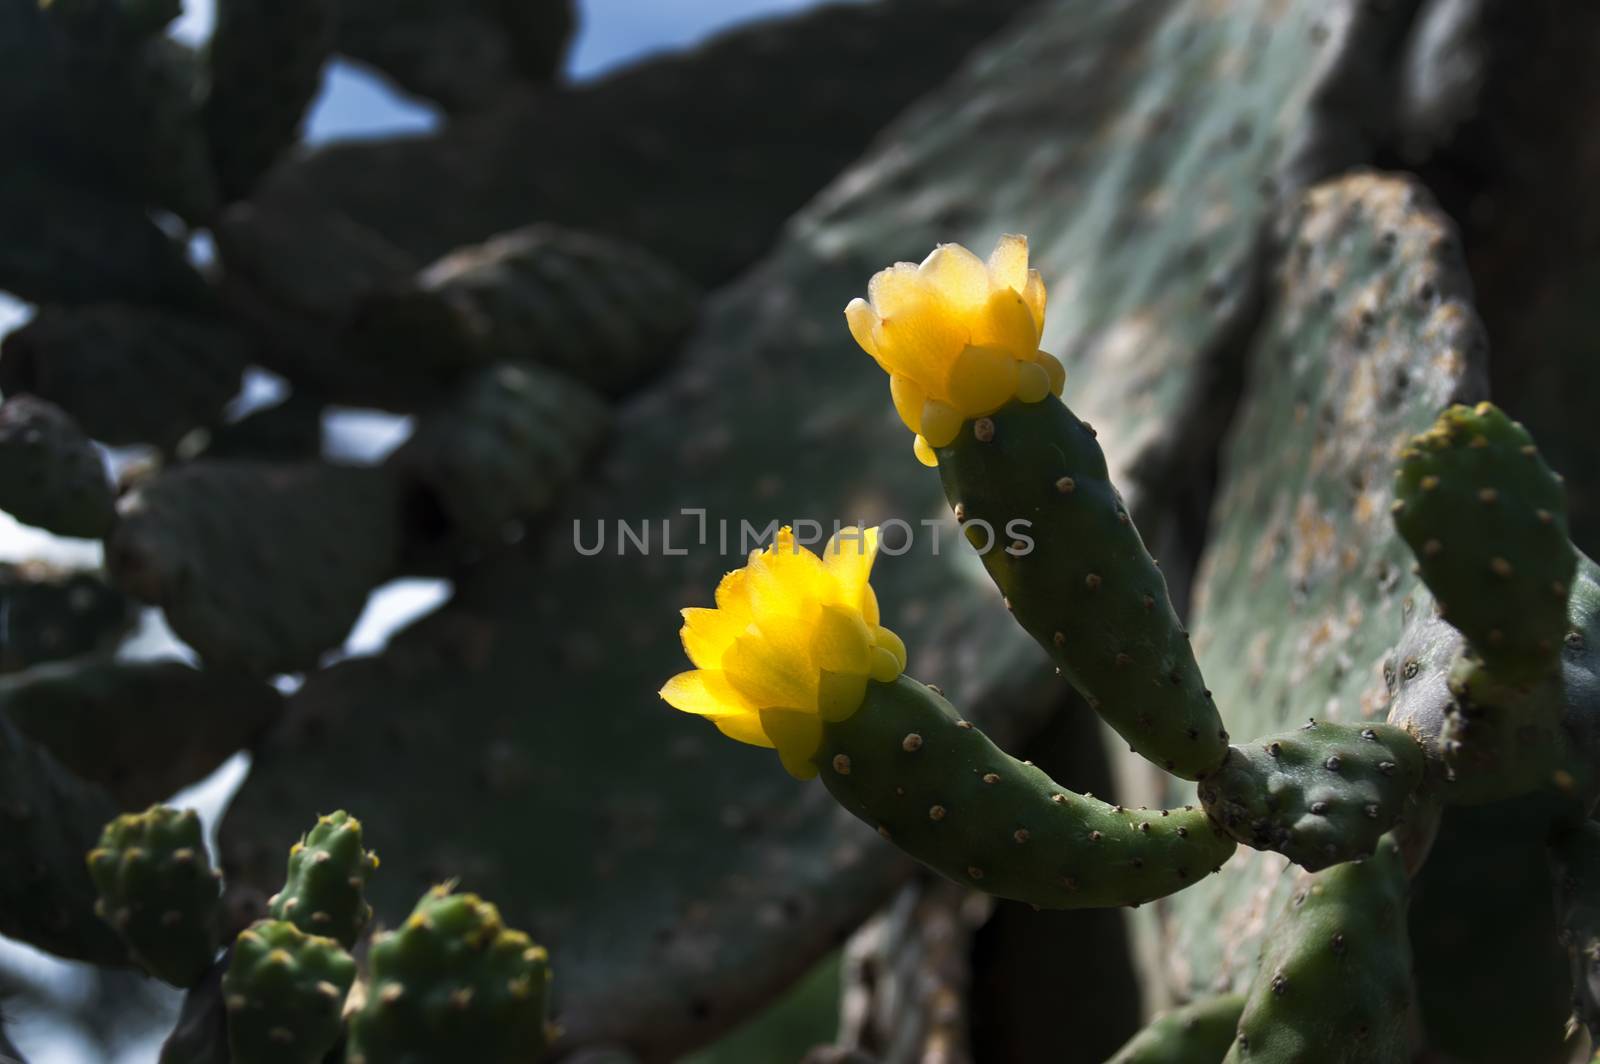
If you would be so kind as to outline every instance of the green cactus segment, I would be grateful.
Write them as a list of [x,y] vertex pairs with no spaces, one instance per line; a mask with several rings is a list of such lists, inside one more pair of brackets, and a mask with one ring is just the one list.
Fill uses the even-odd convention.
[[0,562],[0,610],[8,620],[0,633],[0,674],[12,673],[45,663],[89,655],[108,654],[133,624],[133,611],[126,597],[106,584],[98,573],[55,569],[35,562],[20,566]]
[[6,336],[0,347],[0,391],[9,396],[26,392],[62,407],[94,438],[113,445],[147,443],[169,450],[192,428],[219,423],[224,406],[239,392],[243,367],[255,358],[255,343],[244,332],[209,318],[132,304],[106,303],[76,307],[46,306],[29,323]]
[[228,1041],[234,1064],[320,1064],[342,1033],[342,1007],[356,975],[356,963],[339,943],[330,938],[308,934],[291,922],[263,919],[237,937],[222,985],[227,1014]]
[[365,883],[378,866],[378,856],[364,849],[361,822],[341,810],[319,818],[317,824],[291,849],[285,888],[269,900],[269,911],[275,919],[290,922],[309,934],[333,938],[347,948],[353,948],[373,914],[365,896]]
[[1572,959],[1573,1000],[1576,1016],[1596,1042],[1600,1045],[1600,823],[1586,821],[1552,844],[1552,869],[1557,891],[1557,911],[1562,937]]
[[1181,890],[1220,867],[1234,851],[1234,843],[1216,830],[1199,809],[1159,810],[1127,809],[1068,791],[1035,766],[1006,755],[929,686],[903,676],[888,684],[869,680],[864,704],[846,721],[825,723],[815,762],[825,786],[844,807],[902,850],[953,880],[994,895],[1053,909],[1093,908],[1141,904]]
[[0,850],[0,867],[9,870],[0,880],[0,933],[64,957],[110,965],[127,964],[127,950],[115,934],[95,914],[96,891],[82,856],[94,844],[103,824],[117,812],[111,797],[64,770],[56,759],[22,735],[4,712],[0,715]]
[[606,403],[586,388],[557,373],[536,367],[506,364],[483,370],[464,383],[446,404],[426,415],[412,440],[392,458],[401,476],[415,481],[436,502],[451,532],[470,543],[492,546],[520,536],[520,525],[546,512],[566,486],[576,479],[584,460],[605,436],[611,420]]
[[1231,748],[1221,769],[1200,783],[1199,795],[1210,816],[1239,842],[1259,849],[1276,851],[1310,871],[1371,855],[1382,836],[1397,824],[1407,800],[1424,778],[1423,748],[1403,729],[1385,724],[1355,724],[1312,721],[1297,730]]
[[1554,664],[1567,624],[1566,600],[1578,556],[1567,535],[1565,492],[1560,478],[1546,466],[1527,430],[1489,403],[1470,408],[1458,405],[1445,410],[1431,430],[1413,438],[1403,453],[1396,475],[1395,524],[1417,558],[1422,577],[1437,598],[1441,613],[1466,636],[1476,654],[1507,682],[1537,676]]
[[150,973],[177,987],[191,987],[206,973],[217,955],[222,875],[211,867],[202,835],[202,826],[195,811],[153,806],[142,814],[123,814],[107,824],[97,845],[87,856],[88,869],[100,896],[95,910],[125,942],[134,958]]
[[353,348],[387,360],[402,360],[425,367],[444,357],[455,362],[437,368],[453,371],[463,359],[478,363],[532,361],[562,371],[595,389],[615,396],[631,389],[660,366],[696,318],[700,294],[695,285],[666,262],[631,244],[549,225],[536,225],[498,235],[487,243],[457,250],[421,272],[411,284],[364,300],[350,338]]
[[461,1059],[487,1064],[532,1064],[542,1057],[547,1041],[546,998],[550,976],[546,952],[521,932],[505,928],[497,908],[472,894],[454,894],[447,885],[429,891],[400,929],[375,937],[368,956],[369,981],[364,1004],[349,1018],[348,1064],[420,1064]]
[[1216,769],[1227,753],[1227,735],[1168,595],[1165,578],[1146,548],[1109,474],[1093,429],[1063,405],[1048,398],[1038,403],[1012,402],[991,416],[968,422],[950,445],[936,449],[947,499],[1018,622],[1048,653],[1093,708],[1142,756],[1185,779],[1200,779]]
[[8,398],[0,407],[0,507],[24,524],[39,526],[59,535],[89,538],[104,536],[116,521],[114,497],[102,457],[72,418],[51,403],[25,395]]
[[1410,949],[1407,936],[1408,879],[1398,844],[1386,837],[1368,860],[1343,864],[1301,880],[1268,936],[1226,1064],[1408,1064],[1412,1059],[1409,1037],[1409,1008],[1412,998]]
[[1233,1043],[1239,1019],[1246,1000],[1244,994],[1224,994],[1191,1003],[1158,1016],[1131,1039],[1109,1060],[1107,1064],[1221,1064]]
[[326,0],[218,0],[215,30],[210,45],[211,88],[206,100],[204,117],[215,165],[226,200],[245,196],[271,165],[295,142],[303,117],[321,87],[323,66],[332,49],[336,6]]
[[279,464],[201,460],[166,472],[121,499],[122,519],[107,545],[107,565],[117,585],[139,599],[161,606],[174,632],[195,648],[209,664],[235,667],[260,675],[314,668],[322,653],[340,644],[365,605],[369,592],[392,574],[398,555],[399,491],[386,470],[315,463]]
[[1456,802],[1492,801],[1531,791],[1549,783],[1566,758],[1566,745],[1559,729],[1567,706],[1555,676],[1547,675],[1543,682],[1522,686],[1503,684],[1500,672],[1478,660],[1471,645],[1458,648],[1448,685],[1452,697],[1439,736],[1439,744],[1452,784],[1447,794]]

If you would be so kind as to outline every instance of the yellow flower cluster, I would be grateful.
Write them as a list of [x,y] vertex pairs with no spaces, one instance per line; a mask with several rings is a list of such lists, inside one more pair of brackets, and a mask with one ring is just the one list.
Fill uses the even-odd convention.
[[853,336],[890,376],[892,400],[902,420],[916,434],[915,453],[926,466],[937,465],[933,449],[952,442],[964,421],[993,412],[1014,398],[1033,403],[1062,392],[1066,371],[1055,357],[1038,349],[1046,305],[1046,290],[1039,271],[1029,268],[1026,237],[1004,235],[986,263],[960,244],[939,245],[919,266],[901,262],[872,276],[867,299],[853,299],[844,312]]
[[828,542],[821,557],[797,543],[786,526],[767,549],[752,552],[747,567],[726,574],[715,591],[715,608],[684,608],[681,635],[686,653],[696,669],[672,677],[659,694],[676,709],[708,718],[723,734],[746,743],[776,749],[787,771],[804,780],[817,774],[811,760],[820,744],[822,723],[848,719],[862,704],[869,678],[889,682],[903,671],[907,654],[899,637],[879,624],[878,603],[868,580],[878,546],[877,529],[843,529]]

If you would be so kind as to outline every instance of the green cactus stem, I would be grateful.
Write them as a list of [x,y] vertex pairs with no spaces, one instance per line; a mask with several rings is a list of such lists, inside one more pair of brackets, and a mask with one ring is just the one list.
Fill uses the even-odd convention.
[[1423,749],[1401,728],[1386,724],[1361,724],[1312,720],[1297,730],[1231,748],[1222,768],[1198,785],[1200,799],[1216,823],[1242,844],[1280,853],[1310,871],[1371,855],[1383,834],[1395,826],[1410,795],[1423,780],[1425,763]]
[[1342,864],[1311,876],[1295,891],[1267,938],[1226,1064],[1410,1064],[1408,1011],[1412,995],[1406,920],[1408,880],[1399,844],[1387,836],[1367,860]]
[[1225,994],[1190,1003],[1159,1015],[1118,1050],[1107,1064],[1219,1064],[1227,1053],[1234,1039],[1238,1022],[1245,1003],[1243,994]]
[[1552,868],[1557,894],[1557,908],[1561,937],[1571,956],[1574,1015],[1585,1027],[1596,1044],[1600,1046],[1600,823],[1586,821],[1551,844]]
[[352,949],[372,917],[372,909],[365,896],[366,882],[379,863],[377,856],[364,848],[361,822],[342,810],[320,817],[316,825],[291,848],[285,888],[269,900],[269,911],[275,919],[289,922],[309,934],[331,938]]
[[356,974],[355,962],[339,943],[329,938],[307,934],[291,922],[264,919],[243,932],[237,937],[222,985],[227,1012],[228,1039],[233,1064],[320,1064],[342,1033],[341,1010]]
[[1221,866],[1236,848],[1199,809],[1153,810],[1123,808],[1062,788],[1039,768],[1004,753],[929,686],[903,676],[889,683],[869,681],[864,702],[847,721],[825,723],[815,761],[824,784],[841,805],[907,853],[955,881],[997,896],[1055,910],[1142,904],[1178,891]]
[[123,814],[106,825],[98,846],[87,855],[88,869],[100,894],[95,910],[122,938],[135,958],[148,972],[180,988],[195,985],[209,968],[218,953],[221,877],[210,865],[196,812],[154,805],[142,814]]
[[1048,653],[1089,703],[1141,756],[1186,779],[1201,779],[1220,765],[1227,752],[1227,735],[1167,592],[1166,580],[1144,545],[1116,488],[1109,482],[1105,458],[1091,427],[1050,397],[1037,403],[1012,402],[991,416],[972,420],[937,455],[945,495],[1019,623]]
[[370,982],[364,1003],[349,1017],[348,1064],[427,1064],[468,1059],[477,1064],[533,1064],[541,1058],[549,1037],[545,1015],[549,974],[546,952],[521,932],[505,928],[497,908],[472,894],[455,894],[446,884],[429,891],[399,929],[375,937],[368,958]]

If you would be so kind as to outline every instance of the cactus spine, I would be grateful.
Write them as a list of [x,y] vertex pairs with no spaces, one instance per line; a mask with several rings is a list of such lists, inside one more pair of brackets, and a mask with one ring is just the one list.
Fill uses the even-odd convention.
[[356,974],[355,962],[334,939],[307,934],[291,922],[279,920],[261,921],[238,935],[222,985],[227,1015],[228,1040],[233,1064],[320,1064],[342,1032],[341,1011]]
[[365,884],[379,863],[377,856],[363,848],[362,823],[342,810],[320,817],[316,825],[291,848],[285,887],[269,900],[269,910],[274,919],[291,923],[307,934],[335,939],[347,949],[353,947],[370,920],[373,911],[365,896]]

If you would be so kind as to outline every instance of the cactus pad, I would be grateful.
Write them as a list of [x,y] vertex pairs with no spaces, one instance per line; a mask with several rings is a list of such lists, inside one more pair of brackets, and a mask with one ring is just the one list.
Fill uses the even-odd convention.
[[1233,1041],[1246,998],[1241,994],[1224,994],[1194,1002],[1161,1014],[1131,1039],[1109,1060],[1107,1064],[1218,1064],[1227,1053]]
[[356,963],[334,939],[307,934],[290,922],[264,919],[243,932],[236,938],[222,983],[232,1064],[320,1064],[342,1033],[342,1006],[356,975]]
[[44,663],[82,656],[107,654],[131,627],[134,619],[130,602],[94,572],[57,570],[41,564],[13,565],[0,563],[0,609],[8,619],[0,634],[0,674],[11,673]]
[[28,396],[14,396],[0,404],[0,507],[22,523],[39,526],[59,535],[90,538],[105,535],[115,522],[114,498],[103,459],[73,419],[53,404]]
[[1298,877],[1293,894],[1269,934],[1226,1064],[1407,1064],[1412,1060],[1408,1014],[1412,997],[1407,926],[1407,875],[1398,844],[1386,837],[1368,860],[1343,864],[1309,877]]
[[341,810],[319,818],[317,824],[291,849],[285,887],[269,900],[269,910],[275,919],[291,922],[307,933],[332,938],[347,948],[353,948],[371,918],[372,910],[365,897],[365,883],[379,863],[376,855],[364,849],[361,822]]
[[1553,873],[1557,892],[1556,903],[1562,938],[1572,959],[1573,998],[1576,1016],[1595,1040],[1600,1041],[1600,824],[1588,820],[1552,844]]
[[265,674],[312,668],[322,653],[340,644],[363,608],[371,590],[392,574],[398,552],[399,502],[396,486],[385,470],[312,463],[288,464],[199,461],[164,473],[121,499],[122,520],[107,545],[107,564],[117,585],[140,599],[161,606],[175,633],[192,645],[208,662]]
[[447,885],[431,890],[399,929],[376,936],[368,956],[370,979],[364,1003],[350,1016],[349,1064],[418,1064],[461,1057],[485,1064],[531,1064],[540,1058],[547,1043],[546,996],[550,976],[545,949],[533,944],[526,934],[505,927],[495,906],[471,894],[453,894]]
[[1006,755],[926,685],[903,676],[891,683],[869,682],[863,706],[845,721],[825,724],[816,760],[822,781],[841,804],[900,848],[952,879],[988,893],[1054,909],[1137,905],[1179,891],[1223,865],[1235,848],[1197,809],[1161,810],[1127,809],[1065,790],[1039,768]]
[[1381,836],[1395,826],[1408,798],[1424,778],[1424,750],[1403,729],[1385,724],[1350,724],[1312,721],[1300,729],[1231,748],[1221,769],[1201,783],[1198,792],[1210,816],[1238,841],[1260,849],[1277,851],[1310,871],[1371,855]]
[[210,866],[198,816],[191,810],[181,811],[154,805],[143,814],[124,814],[107,824],[97,847],[87,855],[88,868],[100,895],[95,911],[125,940],[132,954],[148,972],[180,988],[194,985],[210,967],[218,951],[221,875]]
[[1397,474],[1395,524],[1413,552],[1443,615],[1464,633],[1477,655],[1506,681],[1538,676],[1554,663],[1567,623],[1566,600],[1577,556],[1567,534],[1565,494],[1559,477],[1545,465],[1527,431],[1488,402],[1474,407],[1454,406],[1444,412],[1430,431],[1414,437],[1403,453]]

